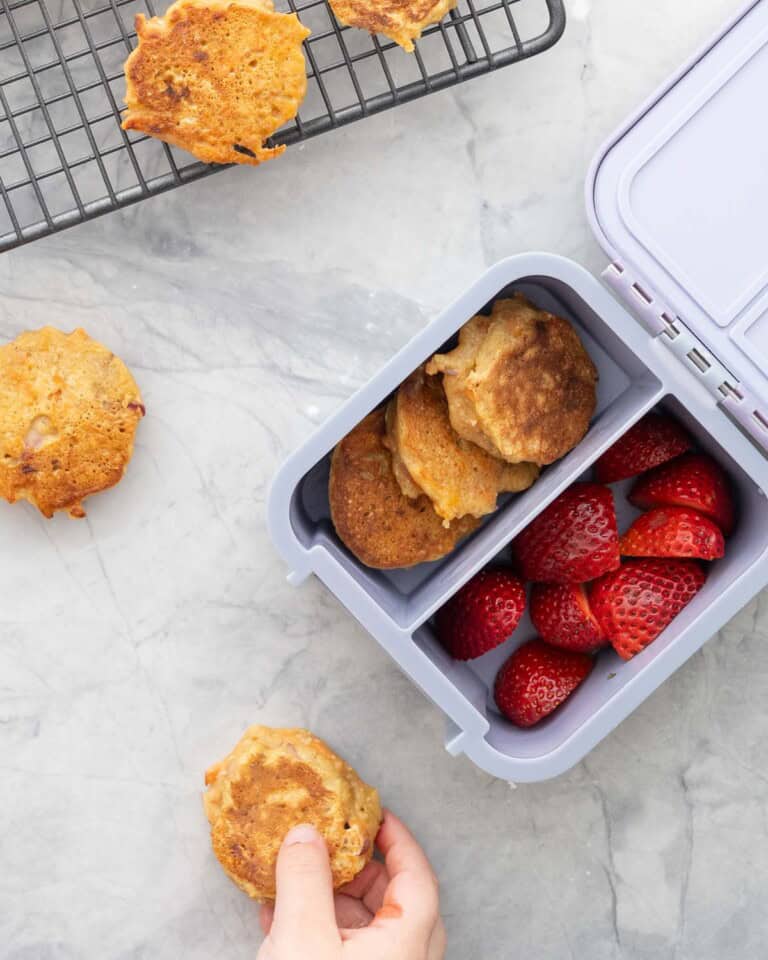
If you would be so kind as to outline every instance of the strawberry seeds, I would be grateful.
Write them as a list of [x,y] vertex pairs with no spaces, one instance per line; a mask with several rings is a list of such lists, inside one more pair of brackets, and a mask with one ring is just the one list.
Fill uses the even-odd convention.
[[[497,672],[493,695],[499,711],[516,726],[529,727],[549,716],[573,694],[594,669],[595,653],[610,644],[624,661],[644,651],[695,596],[707,579],[706,563],[724,556],[726,538],[734,527],[735,508],[729,480],[715,459],[693,451],[693,440],[679,423],[665,414],[649,413],[629,430],[595,463],[595,474],[602,482],[574,483],[547,506],[511,543],[511,554],[522,580],[513,571],[498,566],[481,571],[450,599],[434,618],[437,636],[454,659],[469,660],[483,655],[506,641],[516,630],[527,602],[523,581],[530,581],[530,617],[538,636],[518,646]],[[629,502],[644,511],[619,537],[613,492],[604,484],[633,477],[638,476],[628,495]]]

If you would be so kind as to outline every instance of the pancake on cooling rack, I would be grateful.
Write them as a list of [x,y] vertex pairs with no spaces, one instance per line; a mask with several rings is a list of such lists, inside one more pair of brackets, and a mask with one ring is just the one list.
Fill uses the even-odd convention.
[[528,488],[538,478],[539,468],[533,463],[512,464],[492,456],[477,445],[460,437],[450,424],[447,402],[440,377],[427,375],[421,366],[403,382],[387,408],[385,442],[392,455],[394,472],[403,493],[412,498],[426,494],[432,502],[436,513],[448,523],[466,515],[481,517],[494,511],[498,494],[502,492],[519,492]]
[[294,118],[306,92],[306,70],[301,45],[309,33],[294,14],[276,13],[268,0],[177,0],[162,17],[147,19],[139,13],[136,19],[138,45],[125,62],[127,110],[122,125],[125,130],[138,130],[186,150],[207,163],[238,163],[255,165],[284,153],[285,146],[266,147],[265,141],[283,124]]
[[356,772],[323,742],[306,730],[251,726],[230,754],[206,772],[205,811],[211,826],[213,852],[230,878],[253,899],[270,902],[275,896],[275,866],[279,849],[290,828],[305,823],[313,825],[327,842],[335,889],[351,881],[370,861],[382,817],[378,793],[360,779]]
[[119,483],[131,458],[136,427],[145,411],[137,384],[123,362],[79,328],[68,335],[51,327],[25,333],[0,348],[0,495],[11,503],[26,499],[50,519],[55,511],[66,510],[74,518],[84,517],[83,499]]
[[464,517],[446,527],[426,495],[413,499],[403,493],[394,474],[391,454],[385,445],[385,411],[382,406],[367,416],[336,446],[332,458],[329,485],[329,497],[332,520],[338,536],[355,556],[366,565],[377,569],[400,568],[438,559],[449,553],[459,541],[479,525],[474,517]]
[[449,353],[435,355],[425,368],[430,375],[442,373],[452,426],[458,434],[494,455],[514,463],[524,461],[547,465],[569,452],[585,435],[596,406],[597,371],[572,325],[566,320],[536,308],[521,293],[495,302],[490,316],[475,316],[460,330],[459,345]]
[[386,36],[396,42],[408,52],[413,52],[414,47],[413,41],[419,39],[423,30],[428,26],[438,22],[452,9],[457,5],[458,0],[329,0],[335,16],[342,25],[355,27]]

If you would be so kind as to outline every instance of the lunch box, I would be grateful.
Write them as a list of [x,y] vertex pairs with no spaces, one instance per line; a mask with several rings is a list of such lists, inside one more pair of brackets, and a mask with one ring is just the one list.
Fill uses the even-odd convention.
[[[768,0],[752,3],[633,116],[599,152],[587,180],[587,208],[595,234],[611,259],[601,281],[570,260],[543,253],[522,254],[497,263],[446,311],[423,330],[283,464],[275,478],[267,507],[270,532],[295,585],[315,573],[448,718],[447,750],[465,754],[487,773],[515,782],[536,781],[556,776],[580,760],[768,582],[768,326],[768,128],[754,118],[768,88]],[[506,720],[493,704],[492,683],[499,666],[516,646],[535,635],[527,617],[504,645],[473,662],[455,662],[435,639],[431,617],[466,581],[495,558],[503,559],[512,538],[573,481],[588,477],[595,460],[638,419],[655,407],[671,412],[730,474],[738,506],[738,524],[722,559],[711,565],[705,586],[650,646],[626,664],[610,649],[602,651],[591,675],[565,704],[537,726],[523,731]],[[365,567],[342,545],[331,525],[327,493],[330,456],[335,444],[434,352],[451,348],[463,323],[512,291],[521,291],[540,307],[571,320],[600,372],[597,410],[586,437],[566,457],[544,470],[538,482],[525,493],[500,498],[499,509],[445,559],[407,569],[383,572]],[[620,528],[634,515],[615,484]]]

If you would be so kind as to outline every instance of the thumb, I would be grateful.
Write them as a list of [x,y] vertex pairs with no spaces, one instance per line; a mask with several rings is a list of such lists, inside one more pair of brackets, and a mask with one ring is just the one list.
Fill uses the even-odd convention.
[[276,872],[276,897],[274,918],[270,934],[274,941],[288,948],[297,949],[297,955],[303,956],[307,944],[312,944],[318,956],[322,956],[319,948],[338,946],[340,939],[335,919],[332,877],[326,843],[315,828],[309,825],[300,825],[290,831],[283,842],[278,856]]

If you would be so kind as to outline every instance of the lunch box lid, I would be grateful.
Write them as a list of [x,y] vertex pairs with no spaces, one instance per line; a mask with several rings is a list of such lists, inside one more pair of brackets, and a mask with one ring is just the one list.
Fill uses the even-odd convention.
[[596,237],[612,259],[603,277],[651,332],[661,338],[716,396],[720,406],[768,456],[768,124],[759,118],[768,90],[768,0],[753,0],[708,45],[678,71],[603,147],[592,164],[587,183],[587,207]]

